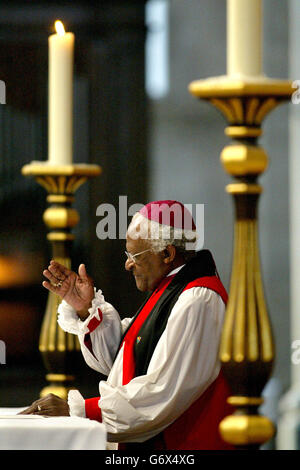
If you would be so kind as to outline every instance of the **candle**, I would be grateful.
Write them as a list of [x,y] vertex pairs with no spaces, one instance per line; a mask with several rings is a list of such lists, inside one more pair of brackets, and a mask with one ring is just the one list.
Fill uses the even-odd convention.
[[52,164],[63,165],[72,163],[73,145],[73,71],[74,49],[74,34],[69,32],[65,33],[64,26],[60,21],[56,21],[55,26],[57,33],[49,36],[49,75],[48,132],[48,162]]
[[261,0],[227,0],[227,75],[258,76],[262,75],[262,5]]

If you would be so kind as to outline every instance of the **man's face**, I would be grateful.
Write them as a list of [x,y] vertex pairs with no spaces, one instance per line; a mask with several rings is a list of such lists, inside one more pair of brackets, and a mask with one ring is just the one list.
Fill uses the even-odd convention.
[[[148,251],[136,257],[136,263],[129,259],[126,260],[125,265],[125,269],[132,272],[135,278],[137,288],[141,291],[153,291],[169,271],[169,266],[164,261],[163,253],[153,253],[152,251]],[[149,249],[150,245],[148,241],[144,239],[133,239],[127,236],[126,243],[126,251],[133,255]]]

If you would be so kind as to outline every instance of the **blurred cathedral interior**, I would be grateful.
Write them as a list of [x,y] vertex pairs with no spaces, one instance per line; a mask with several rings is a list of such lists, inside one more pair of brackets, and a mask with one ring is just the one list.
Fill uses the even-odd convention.
[[[75,34],[73,92],[74,164],[93,164],[101,166],[101,174],[90,179],[77,190],[73,206],[81,218],[72,231],[75,237],[70,255],[75,271],[83,261],[98,287],[123,316],[133,316],[143,298],[131,277],[124,269],[125,239],[98,239],[96,228],[99,221],[98,206],[104,203],[114,205],[118,217],[120,196],[126,196],[127,206],[159,199],[175,199],[187,204],[204,204],[204,246],[212,251],[223,283],[229,290],[233,252],[234,208],[231,196],[224,189],[232,180],[220,164],[220,153],[230,140],[224,133],[225,117],[208,103],[191,95],[187,87],[194,80],[226,74],[226,0],[110,0],[61,2],[13,1],[0,4],[0,78],[5,84],[5,101],[0,108],[0,339],[5,345],[5,360],[0,366],[0,407],[22,407],[35,400],[46,383],[46,368],[38,345],[48,293],[42,286],[42,273],[52,256],[43,215],[48,206],[46,190],[33,178],[24,176],[21,168],[33,161],[46,161],[48,153],[48,37],[52,34],[55,20],[61,19],[67,29]],[[290,100],[277,107],[264,122],[260,142],[269,156],[269,166],[260,179],[263,190],[259,205],[259,244],[263,285],[276,346],[274,369],[263,393],[266,398],[261,411],[277,424],[290,420],[286,413],[297,410],[297,391],[300,386],[300,364],[292,361],[292,342],[300,339],[300,330],[298,290],[300,272],[298,267],[300,222],[299,211],[300,190],[298,182],[300,145],[298,134],[300,123],[299,106]],[[300,5],[298,1],[263,0],[263,71],[266,76],[278,79],[300,80]],[[88,369],[79,353],[76,359],[75,384],[87,398],[98,393],[99,374]],[[275,436],[267,448],[281,448],[285,446],[300,449],[300,424],[294,428],[293,443],[281,443]],[[292,393],[292,400],[282,400]]]

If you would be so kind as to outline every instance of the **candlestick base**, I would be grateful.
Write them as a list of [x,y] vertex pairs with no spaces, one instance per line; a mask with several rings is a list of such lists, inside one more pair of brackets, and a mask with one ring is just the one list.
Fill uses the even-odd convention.
[[[74,201],[74,195],[78,188],[90,178],[97,176],[101,173],[101,168],[97,165],[80,164],[68,165],[54,165],[47,162],[33,162],[22,167],[22,175],[27,176],[33,176],[40,185],[45,188],[48,194],[47,201],[50,205],[43,214],[44,221],[50,230],[47,237],[52,246],[52,258],[70,269],[71,265],[71,248],[74,236],[70,231],[79,223],[79,214],[70,206]],[[76,365],[80,348],[77,336],[64,332],[57,323],[57,311],[61,298],[49,291],[47,304],[40,335],[39,347],[47,372],[46,379],[49,384],[41,392],[41,397],[49,393],[53,393],[65,399],[75,377]]]

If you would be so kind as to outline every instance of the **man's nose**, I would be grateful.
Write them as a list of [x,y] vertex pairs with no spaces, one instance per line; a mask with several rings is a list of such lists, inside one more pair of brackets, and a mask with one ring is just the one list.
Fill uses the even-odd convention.
[[134,265],[134,264],[133,260],[132,260],[128,258],[125,262],[125,268],[127,271],[131,271]]

